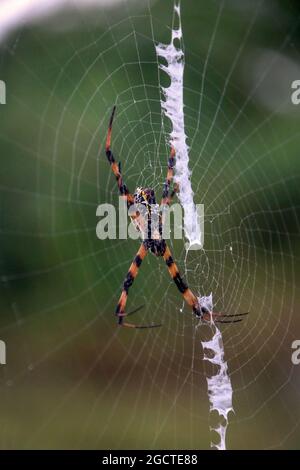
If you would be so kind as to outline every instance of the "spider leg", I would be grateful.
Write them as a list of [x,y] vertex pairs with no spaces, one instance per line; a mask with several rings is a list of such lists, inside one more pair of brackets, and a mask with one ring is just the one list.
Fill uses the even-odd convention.
[[134,310],[128,314],[125,313],[125,309],[129,290],[133,283],[138,273],[140,267],[143,260],[147,254],[147,248],[142,243],[132,263],[131,264],[123,283],[123,287],[122,292],[117,305],[115,313],[118,318],[118,325],[120,326],[134,328],[152,328],[156,327],[161,326],[156,324],[146,325],[137,325],[130,323],[123,322],[125,317],[134,313],[140,309],[140,307]]
[[173,189],[169,198],[169,204],[171,203],[176,193],[177,194],[179,191],[179,185],[178,183],[174,183]]
[[124,316],[126,316],[125,311],[126,304],[129,290],[133,283],[138,273],[140,267],[143,260],[147,254],[147,250],[142,243],[133,261],[130,266],[123,283],[123,289],[116,308],[116,314],[119,318],[118,324],[122,326]]
[[241,321],[243,320],[242,316],[243,317],[249,314],[249,312],[245,312],[243,313],[230,314],[216,313],[212,313],[213,318],[215,323],[236,323]]
[[128,187],[124,184],[122,175],[121,170],[121,162],[117,163],[111,150],[111,142],[112,126],[116,108],[114,105],[110,119],[109,124],[106,141],[106,155],[109,163],[114,174],[116,178],[119,190],[121,196],[127,200],[128,207],[132,205],[134,201],[133,195],[129,193]]
[[179,186],[176,182],[170,195],[170,186],[174,176],[175,156],[175,148],[171,145],[171,151],[170,156],[168,162],[168,167],[167,176],[163,186],[163,192],[161,201],[160,206],[160,219],[159,232],[162,237],[163,228],[165,221],[166,210],[170,205],[174,196],[179,190]]
[[163,255],[163,257],[166,263],[169,272],[178,289],[183,296],[184,299],[187,303],[193,310],[194,314],[199,318],[202,316],[197,298],[190,289],[181,276],[178,268],[173,258],[170,250],[167,245]]
[[175,156],[175,149],[172,145],[171,147],[171,151],[170,156],[168,162],[168,167],[167,176],[164,183],[163,188],[163,193],[161,202],[161,206],[164,207],[169,206],[175,194],[179,191],[179,186],[175,182],[174,187],[170,196],[170,186],[174,176]]

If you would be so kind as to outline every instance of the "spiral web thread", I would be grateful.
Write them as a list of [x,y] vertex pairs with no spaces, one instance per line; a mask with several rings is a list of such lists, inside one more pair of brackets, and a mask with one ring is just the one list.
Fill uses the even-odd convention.
[[[54,76],[50,86],[36,62],[28,63],[24,55],[22,33],[12,46],[8,45],[1,58],[3,71],[11,56],[20,78],[10,91],[7,114],[14,105],[24,126],[30,119],[36,130],[29,141],[22,130],[16,133],[8,117],[0,132],[1,145],[15,152],[14,169],[1,184],[2,214],[1,237],[4,244],[14,243],[15,263],[3,264],[1,278],[9,320],[2,319],[1,337],[18,346],[13,364],[2,371],[3,413],[14,417],[16,400],[31,409],[30,395],[18,395],[33,383],[45,404],[30,424],[18,414],[18,425],[9,433],[3,426],[1,446],[44,447],[53,425],[57,431],[51,442],[55,447],[61,432],[72,435],[67,414],[73,403],[82,403],[72,412],[82,420],[75,446],[140,447],[210,447],[209,420],[206,380],[210,369],[203,358],[195,321],[169,278],[164,264],[148,256],[129,295],[128,307],[145,304],[140,320],[163,321],[163,328],[142,336],[136,332],[124,333],[115,328],[113,314],[123,278],[138,247],[138,242],[123,240],[98,241],[95,235],[97,205],[105,202],[117,204],[116,186],[105,157],[104,147],[107,125],[113,104],[117,104],[112,147],[117,159],[121,160],[125,180],[131,190],[140,185],[153,186],[159,196],[166,173],[169,150],[169,126],[164,121],[160,104],[160,87],[167,85],[159,74],[155,46],[170,37],[169,23],[171,8],[159,18],[154,4],[141,11],[133,11],[130,3],[126,3],[119,17],[102,13],[103,29],[100,34],[90,25],[85,25],[85,39],[79,45],[71,31],[63,34],[65,57],[49,46],[40,30],[35,30],[32,40],[43,52],[44,68]],[[290,359],[291,345],[299,324],[296,314],[299,301],[296,291],[299,234],[298,197],[293,188],[298,177],[293,158],[300,137],[296,119],[280,113],[285,103],[254,118],[252,114],[258,108],[256,91],[276,64],[277,56],[262,69],[246,93],[234,73],[259,23],[265,2],[256,2],[234,47],[228,70],[216,71],[213,58],[225,12],[224,2],[220,2],[210,23],[205,55],[193,52],[195,46],[185,39],[186,49],[184,96],[192,184],[196,203],[205,203],[205,242],[203,250],[186,252],[182,242],[170,242],[171,249],[185,279],[197,295],[213,291],[215,309],[232,313],[250,311],[249,318],[237,325],[222,325],[224,348],[234,392],[235,415],[231,418],[227,439],[228,448],[243,447],[277,448],[296,447],[299,435],[299,372]],[[299,23],[297,19],[280,38],[277,50],[279,54],[292,53],[299,58],[299,51],[292,40]],[[58,360],[66,377],[59,390],[55,388]],[[95,375],[95,384],[89,391],[89,400],[80,400],[80,394]],[[51,378],[51,397],[47,402],[42,385],[45,377]],[[29,301],[24,292],[16,289],[21,285],[35,286]],[[35,87],[36,101],[26,95],[26,86]],[[26,253],[33,245],[38,256],[30,256]],[[38,339],[41,332],[48,336],[45,344]],[[282,165],[288,158],[290,162],[288,170]]]

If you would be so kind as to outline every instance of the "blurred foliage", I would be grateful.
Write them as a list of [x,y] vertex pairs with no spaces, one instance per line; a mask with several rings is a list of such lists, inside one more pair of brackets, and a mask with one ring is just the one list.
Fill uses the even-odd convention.
[[[133,240],[99,241],[95,235],[97,205],[106,202],[118,204],[117,191],[102,149],[112,105],[118,103],[113,147],[131,190],[145,181],[159,191],[164,178],[168,154],[167,133],[171,124],[161,121],[158,74],[153,40],[169,42],[173,2],[160,0],[143,9],[128,1],[118,10],[96,12],[100,22],[90,23],[90,16],[77,18],[77,28],[66,31],[52,28],[63,16],[42,25],[16,31],[0,49],[0,78],[7,83],[7,106],[1,106],[0,149],[1,333],[8,347],[8,364],[0,368],[0,393],[1,413],[0,446],[4,448],[56,447],[81,448],[209,448],[208,409],[199,336],[187,307],[180,316],[181,300],[160,259],[148,258],[130,294],[129,305],[146,304],[138,320],[163,320],[164,328],[149,332],[118,331],[112,316],[125,272],[138,247]],[[299,330],[299,295],[295,288],[299,273],[299,169],[299,114],[290,103],[285,111],[267,109],[255,91],[272,89],[275,65],[258,86],[255,70],[262,50],[275,50],[299,63],[299,1],[225,1],[223,10],[221,1],[195,0],[181,3],[186,58],[185,81],[186,126],[196,203],[206,204],[205,252],[188,254],[186,275],[192,288],[205,294],[212,290],[222,309],[252,309],[247,325],[223,331],[235,393],[235,411],[228,432],[228,448],[299,447],[299,428],[292,429],[300,419],[298,407],[299,377],[290,376],[290,344]],[[171,242],[180,266],[185,267],[183,242]],[[226,247],[233,246],[234,264]],[[167,87],[167,78],[160,75],[160,82]],[[288,83],[298,78],[286,73]],[[285,89],[286,101],[290,101],[290,89]]]

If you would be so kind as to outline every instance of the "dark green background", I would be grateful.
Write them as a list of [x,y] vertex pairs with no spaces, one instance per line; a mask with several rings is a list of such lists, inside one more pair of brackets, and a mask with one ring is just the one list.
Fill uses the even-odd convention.
[[[95,233],[97,204],[118,202],[116,185],[105,158],[104,145],[108,119],[114,102],[118,105],[113,137],[113,150],[123,164],[124,176],[131,190],[144,183],[154,186],[159,193],[166,171],[169,123],[161,119],[157,66],[153,40],[169,42],[173,2],[161,0],[138,7],[128,1],[117,9],[95,11],[93,15],[75,14],[75,28],[65,31],[54,26],[69,19],[70,11],[41,25],[14,32],[0,48],[0,78],[7,84],[7,104],[0,107],[0,236],[1,299],[0,337],[7,345],[7,366],[0,366],[0,447],[7,448],[208,448],[210,444],[208,406],[200,333],[187,306],[181,315],[182,302],[161,260],[148,257],[130,294],[128,308],[145,304],[135,321],[165,323],[162,329],[147,331],[117,330],[113,314],[123,278],[139,243],[131,240],[98,240]],[[205,204],[205,251],[189,253],[185,264],[183,241],[171,242],[172,250],[192,289],[198,294],[213,294],[217,309],[230,312],[250,310],[250,317],[241,324],[223,328],[225,348],[234,389],[234,413],[231,417],[227,440],[228,448],[299,448],[299,389],[300,369],[291,365],[291,342],[300,338],[299,288],[299,108],[291,104],[291,82],[300,78],[292,72],[299,69],[299,6],[297,1],[226,1],[222,11],[220,1],[182,1],[182,16],[186,58],[184,102],[195,202]],[[273,51],[274,63],[266,61],[262,51]],[[294,68],[287,67],[283,56],[294,63]],[[169,80],[160,74],[161,83],[166,86]],[[271,96],[267,107],[263,97]]]

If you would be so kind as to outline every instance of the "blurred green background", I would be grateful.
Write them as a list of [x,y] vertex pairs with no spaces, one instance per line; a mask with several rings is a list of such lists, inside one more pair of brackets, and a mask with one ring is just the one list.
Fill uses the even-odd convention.
[[[128,309],[145,304],[136,321],[163,321],[163,329],[146,331],[117,330],[113,314],[126,271],[139,246],[135,240],[98,240],[96,236],[96,209],[99,203],[119,204],[116,185],[105,157],[104,145],[109,115],[115,102],[118,107],[113,132],[113,148],[116,158],[122,161],[124,177],[131,190],[145,183],[154,187],[159,194],[167,167],[169,122],[161,118],[159,83],[167,87],[168,79],[159,71],[154,47],[156,42],[169,42],[173,2],[160,0],[153,2],[122,2],[117,7],[90,12],[66,11],[40,24],[16,30],[0,46],[0,77],[7,85],[7,104],[0,107],[0,190],[0,247],[1,293],[0,338],[7,343],[7,365],[0,365],[0,448],[209,448],[210,441],[205,369],[200,342],[202,335],[186,306],[181,313],[182,301],[162,261],[148,256],[129,295]],[[188,253],[185,261],[184,241],[171,241],[172,250],[193,291],[207,296],[212,290],[217,310],[251,312],[246,322],[222,328],[226,353],[234,391],[235,414],[231,416],[227,437],[228,448],[300,448],[300,368],[291,364],[291,342],[300,338],[299,300],[299,182],[300,108],[291,103],[291,83],[300,78],[299,2],[293,1],[183,1],[181,6],[185,48],[185,115],[195,202],[205,204],[205,250]]]

